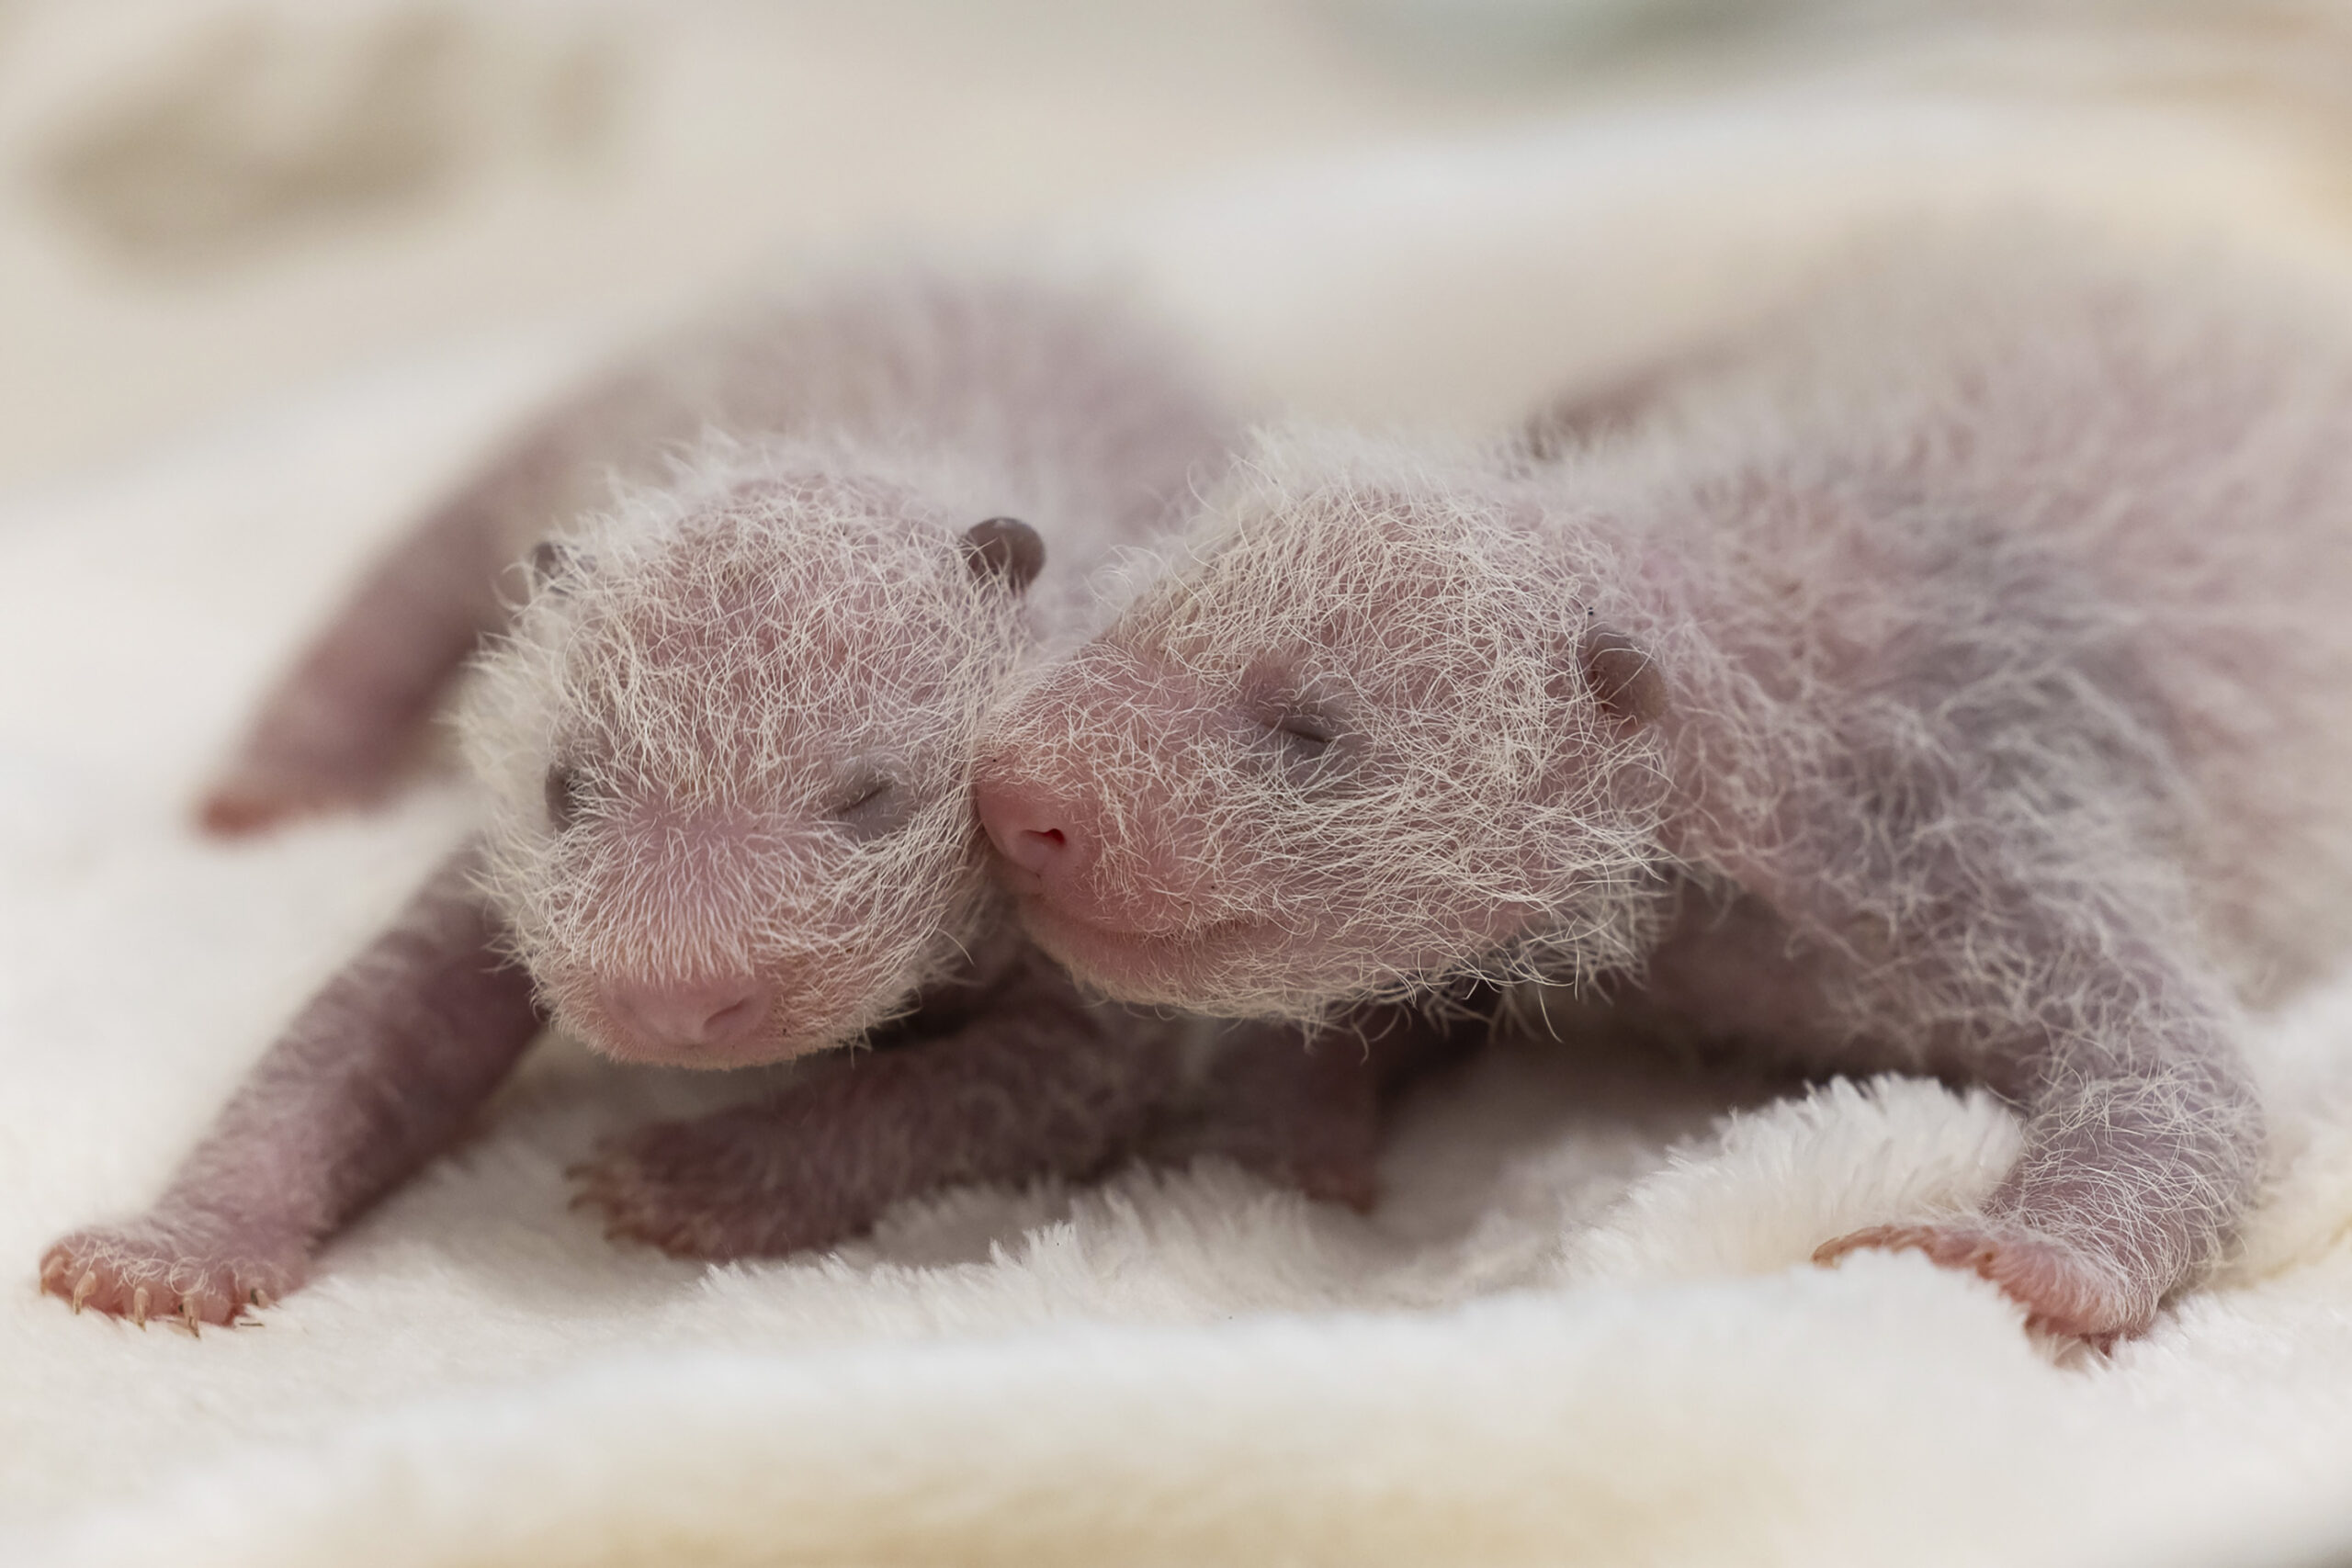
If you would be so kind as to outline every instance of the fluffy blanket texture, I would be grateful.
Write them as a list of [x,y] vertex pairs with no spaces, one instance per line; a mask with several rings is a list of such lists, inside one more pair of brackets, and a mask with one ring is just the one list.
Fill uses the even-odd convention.
[[[2033,1344],[1993,1290],[1900,1255],[1809,1267],[1817,1241],[1988,1187],[2016,1144],[2014,1119],[1987,1098],[1898,1078],[1802,1090],[1535,1043],[1429,1086],[1403,1109],[1370,1217],[1308,1204],[1223,1167],[1123,1174],[1091,1189],[943,1193],[835,1255],[707,1269],[609,1245],[567,1201],[563,1169],[605,1132],[761,1087],[610,1066],[558,1040],[541,1049],[469,1145],[380,1206],[322,1256],[313,1283],[252,1325],[201,1337],[73,1315],[32,1289],[39,1247],[65,1226],[142,1204],[283,1016],[401,897],[471,809],[455,785],[246,849],[201,845],[184,827],[189,791],[265,675],[363,553],[572,357],[569,345],[445,352],[326,389],[100,483],[15,501],[0,520],[0,1559],[49,1563],[1452,1562],[2288,1562],[2329,1545],[2352,1459],[2352,986],[2319,996],[2260,1042],[2278,1129],[2274,1187],[2227,1274],[2109,1359]],[[1110,243],[1194,315],[1247,375],[1312,407],[1487,417],[1554,381],[1680,335],[1733,293],[1891,197],[2027,191],[2144,216],[2165,199],[2307,252],[2318,243],[2272,163],[2143,120],[2052,124],[1935,105],[1779,105],[1699,118],[1623,116],[1541,138],[1288,178],[1121,220]]]

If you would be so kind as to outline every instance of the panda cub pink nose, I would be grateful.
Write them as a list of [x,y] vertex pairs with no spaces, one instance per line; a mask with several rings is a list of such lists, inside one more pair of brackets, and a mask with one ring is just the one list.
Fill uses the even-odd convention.
[[1088,860],[1091,843],[1071,822],[1069,815],[992,781],[983,780],[978,791],[977,806],[985,829],[999,853],[1012,866],[1044,882],[1059,882],[1075,874]]
[[774,999],[770,987],[749,976],[678,981],[605,981],[599,988],[603,1006],[631,1036],[661,1049],[693,1052],[713,1050],[736,1044],[757,1032],[766,1021]]

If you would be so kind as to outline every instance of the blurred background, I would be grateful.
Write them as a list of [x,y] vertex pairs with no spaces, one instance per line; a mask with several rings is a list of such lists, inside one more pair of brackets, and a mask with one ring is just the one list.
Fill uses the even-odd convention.
[[2166,104],[2298,144],[2320,171],[2352,165],[2352,15],[2329,5],[2250,0],[0,0],[0,498],[23,495],[295,396],[320,378],[481,341],[598,342],[808,259],[877,246],[1017,243],[1080,215],[1148,209],[1246,170],[1509,131],[1622,106],[1772,89],[1792,96],[1879,86],[2036,102]]
[[[1136,274],[1249,391],[1314,414],[1494,425],[1548,392],[1683,348],[1874,220],[2007,204],[2052,205],[2306,257],[2352,294],[2352,0],[0,0],[0,1550],[22,1522],[158,1496],[181,1465],[243,1464],[258,1440],[362,1456],[340,1440],[380,1414],[627,1355],[891,1336],[857,1293],[761,1296],[749,1276],[688,1299],[666,1261],[588,1248],[543,1279],[563,1167],[595,1128],[685,1110],[661,1080],[546,1054],[533,1110],[472,1168],[388,1204],[284,1330],[203,1340],[224,1382],[192,1388],[176,1336],[94,1336],[14,1276],[65,1225],[144,1201],[277,1024],[398,903],[470,819],[455,785],[233,848],[195,838],[187,807],[263,690],[384,538],[411,524],[489,443],[585,359],[731,292],[906,250],[1008,254]],[[2288,1406],[2235,1393],[2274,1375],[2318,1400],[2297,1342],[2249,1351],[2222,1316],[2209,1360],[2158,1351],[2176,1383],[2113,1383],[2118,1442],[2167,1405],[2221,1444]],[[222,1531],[280,1506],[278,1472],[260,1463],[220,1502],[204,1469],[187,1506]],[[2312,1480],[2300,1416],[2215,1472]],[[1805,1475],[1774,1423],[1729,1497],[1745,1498]],[[2133,1500],[2054,1472],[2030,1478],[2111,1519]],[[1841,1540],[1854,1481],[1824,1470],[1810,1483]],[[2340,1311],[2332,1275],[2314,1274],[2282,1299]],[[1982,1392],[2001,1399],[2014,1336],[1988,1316],[2001,1350]],[[297,1485],[288,1517],[339,1512]],[[1950,1473],[1980,1473],[1962,1422]],[[430,1533],[405,1479],[385,1495]],[[1677,1540],[1688,1484],[1660,1491]]]

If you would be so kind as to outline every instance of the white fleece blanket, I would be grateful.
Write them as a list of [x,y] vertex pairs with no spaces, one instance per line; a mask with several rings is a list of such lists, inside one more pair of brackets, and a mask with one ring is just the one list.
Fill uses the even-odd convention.
[[[1822,1238],[1986,1189],[2016,1145],[2014,1120],[1987,1099],[1894,1078],[1777,1099],[1757,1085],[1543,1044],[1496,1055],[1403,1108],[1371,1216],[1307,1204],[1225,1167],[1125,1174],[1081,1190],[956,1191],[903,1207],[872,1238],[829,1256],[707,1269],[609,1245],[567,1201],[562,1169],[604,1132],[759,1087],[613,1067],[553,1041],[485,1117],[481,1132],[328,1247],[310,1285],[253,1325],[194,1337],[83,1316],[33,1292],[32,1261],[60,1229],[143,1203],[286,1013],[398,900],[466,816],[456,787],[246,849],[210,848],[185,831],[184,802],[254,690],[365,551],[572,357],[579,344],[454,346],[257,413],[128,473],[0,509],[0,1560],[46,1563],[2290,1563],[2352,1535],[2352,985],[2316,998],[2258,1043],[2278,1123],[2277,1182],[2233,1266],[2110,1359],[2035,1345],[1996,1292],[1905,1256],[1860,1256],[1833,1273],[1804,1261]],[[1072,245],[1125,258],[1269,394],[1329,412],[1485,420],[1544,387],[1690,333],[1871,210],[2031,194],[2170,227],[2215,221],[2289,253],[2327,254],[2331,220],[2287,160],[2175,123],[1902,99],[1615,113],[1512,141],[1289,173],[1113,220]]]

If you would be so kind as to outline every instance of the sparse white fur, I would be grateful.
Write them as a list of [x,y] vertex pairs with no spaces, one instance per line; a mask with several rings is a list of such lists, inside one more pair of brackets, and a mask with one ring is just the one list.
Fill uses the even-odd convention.
[[[1913,789],[1905,830],[1932,839],[1963,808],[1950,784],[1997,763],[2018,842],[2064,823],[2066,852],[2141,903],[2175,906],[2193,887],[2201,930],[2244,988],[2266,998],[2311,976],[2352,936],[2352,822],[2335,782],[2352,774],[2352,741],[2328,722],[2352,696],[2352,620],[2335,612],[2352,569],[2352,334],[2328,300],[2261,301],[2272,280],[1966,252],[1857,270],[1623,432],[1611,431],[1549,464],[1516,446],[1469,449],[1294,429],[1265,434],[1101,639],[1025,677],[1035,694],[1010,716],[993,749],[1059,753],[1125,785],[1102,804],[1123,815],[1142,786],[1205,814],[1193,924],[1272,912],[1349,954],[1311,987],[1238,979],[1216,1005],[1309,1015],[1367,987],[1424,987],[1469,970],[1500,980],[1621,968],[1639,909],[1705,862],[1658,842],[1670,807],[1696,807],[1695,829],[1747,863],[1806,849],[1840,881],[1823,896],[1907,922],[1926,907],[1920,889],[1883,889],[1884,801],[1835,789],[1845,820],[1791,819],[1795,784],[1870,762]],[[1324,654],[1312,680],[1340,682],[1373,759],[1320,798],[1276,767],[1196,768],[1216,749],[1155,747],[1106,716],[1055,702],[1080,672],[1154,663],[1236,688],[1252,664]],[[1561,700],[1578,630],[1590,622],[1625,632],[1666,671],[1676,723],[1613,737],[1591,702]],[[1445,903],[1583,914],[1508,946],[1470,931],[1433,956],[1413,890],[1442,890]],[[1926,726],[1899,692],[1875,702],[1866,657],[1933,644],[1956,688]],[[1240,876],[1253,855],[1318,885],[1344,882],[1346,908]],[[1661,775],[1669,747],[1700,746],[1701,796],[1677,804]],[[1104,875],[1160,876],[1114,821]],[[2072,704],[2065,727],[2024,728],[2061,697]],[[1416,682],[1431,701],[1395,707]]]
[[[1147,542],[1182,516],[1197,472],[1220,456],[1227,421],[1173,346],[1108,302],[1032,287],[904,277],[851,287],[681,345],[591,403],[561,445],[609,440],[637,482],[559,530],[510,634],[486,658],[462,724],[469,760],[495,795],[486,881],[548,1002],[592,1038],[609,1038],[584,977],[616,970],[663,977],[741,969],[782,976],[776,1055],[848,1040],[907,1008],[916,990],[963,964],[987,905],[967,776],[980,717],[1027,650],[1079,626],[1092,602],[1090,580],[1121,548]],[[972,524],[1006,513],[1034,525],[1047,546],[1043,574],[1024,595],[969,564],[961,540]],[[676,433],[684,409],[701,422],[701,444],[655,483],[643,471],[649,435]],[[877,778],[890,784],[884,820],[861,831],[836,819],[841,807]],[[580,810],[563,831],[550,824],[547,780],[572,769]]]
[[[1094,727],[1094,710],[1040,695],[997,743],[1004,750],[1101,769],[1102,881],[1186,903],[1186,925],[1294,933],[1304,940],[1226,942],[1214,987],[1185,990],[1184,1003],[1232,1013],[1314,1018],[1336,999],[1422,990],[1471,966],[1494,978],[1530,978],[1621,967],[1639,957],[1656,898],[1654,837],[1663,792],[1654,738],[1610,746],[1595,708],[1559,702],[1557,688],[1589,615],[1615,574],[1599,540],[1531,531],[1525,501],[1485,456],[1303,429],[1267,435],[1211,501],[1182,561],[1125,613],[1114,633],[1047,676],[1140,681],[1146,687],[1332,702],[1351,714],[1351,757],[1300,763],[1257,740],[1237,749],[1230,731],[1133,723],[1130,710]],[[1148,824],[1169,818],[1190,824],[1185,860],[1170,864]],[[1293,671],[1291,654],[1337,642],[1361,656]],[[1524,926],[1574,905],[1575,917],[1498,946],[1502,924]],[[1140,649],[1155,667],[1147,674],[1132,667]]]
[[[1090,852],[1030,904],[1039,937],[1111,994],[1240,1014],[1303,1016],[1367,995],[1438,991],[1464,976],[1566,983],[1610,999],[1616,1022],[1843,1067],[1880,1064],[1987,1077],[2030,1107],[2028,1155],[1987,1214],[2077,1254],[2075,1280],[2025,1296],[2052,1321],[2130,1328],[2216,1254],[2259,1160],[2261,1119],[2236,1057],[2242,1007],[2313,976],[2352,935],[2352,333],[2337,303],[2199,261],[2122,261],[2075,236],[2030,228],[1879,255],[1708,362],[1659,383],[1622,424],[1570,434],[1555,460],[1521,443],[1465,457],[1308,434],[1277,435],[1213,498],[1187,553],[1095,642],[1038,680],[990,743],[984,791],[1076,801]],[[1592,658],[1596,632],[1663,674],[1662,712],[1621,712]]]
[[[1029,641],[1013,593],[964,567],[956,523],[916,490],[875,484],[852,456],[805,446],[709,455],[672,488],[642,494],[564,538],[594,564],[537,593],[495,656],[466,719],[469,753],[497,803],[487,875],[519,953],[537,972],[692,974],[782,967],[854,982],[827,1011],[845,1034],[870,1028],[953,961],[980,892],[966,778],[978,718]],[[914,801],[894,830],[864,837],[819,828],[876,768],[887,769]],[[544,779],[577,757],[589,782],[579,818],[564,832],[549,825]]]

